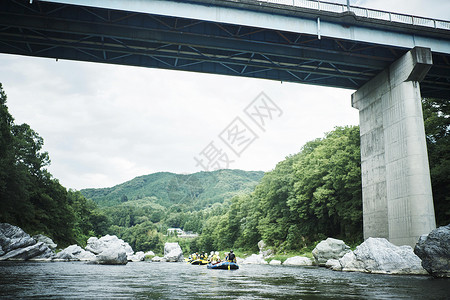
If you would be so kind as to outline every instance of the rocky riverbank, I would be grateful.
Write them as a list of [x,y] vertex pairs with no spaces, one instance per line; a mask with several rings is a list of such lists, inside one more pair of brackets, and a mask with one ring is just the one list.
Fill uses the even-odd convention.
[[122,265],[126,264],[130,261],[142,261],[146,255],[150,256],[154,256],[154,252],[139,252],[135,253],[129,244],[114,236],[107,235],[100,238],[94,237],[88,238],[87,245],[84,249],[77,245],[72,245],[57,252],[55,251],[57,246],[50,238],[42,235],[37,235],[32,237],[20,228],[6,223],[0,223],[0,261],[9,260],[53,261],[84,261],[97,264],[107,264]]
[[[261,264],[299,266],[310,266],[314,265],[329,268],[336,271],[343,271],[385,274],[410,274],[421,275],[430,274],[436,277],[449,277],[450,271],[450,224],[436,229],[420,238],[414,250],[409,246],[396,246],[383,238],[369,238],[360,245],[353,252],[343,241],[331,238],[321,241],[312,252],[314,259],[302,256],[296,256],[290,257],[283,262],[273,259],[273,251],[262,241],[258,242],[259,253],[251,255],[245,259],[237,258],[238,264]],[[31,236],[18,227],[5,223],[0,223],[0,261],[9,260],[56,261],[84,261],[97,264],[114,264],[121,265],[136,261],[143,261],[145,257],[151,257],[152,262],[179,262],[184,261],[183,253],[178,243],[166,243],[164,249],[164,257],[155,256],[153,252],[134,252],[130,245],[117,237],[109,235],[100,238],[94,237],[89,238],[84,249],[77,245],[72,245],[57,252],[55,250],[57,246],[51,239],[42,235]]]
[[[385,239],[381,238],[369,238],[353,251],[341,240],[332,238],[328,238],[319,243],[312,252],[314,259],[301,256],[290,257],[283,262],[276,260],[270,260],[270,265],[308,266],[312,265],[329,268],[336,271],[342,271],[359,272],[383,274],[408,274],[423,275],[428,273],[421,265],[421,261],[419,257],[415,255],[412,248],[408,246],[395,246]],[[261,246],[259,255],[254,254],[245,259],[241,260],[241,264],[267,264],[266,259],[270,259],[273,254],[265,255],[265,253],[273,253],[265,249],[265,245],[262,241],[257,245]]]
[[240,264],[267,264],[269,259],[269,265],[284,265],[309,266],[314,265],[322,267],[326,267],[336,271],[359,272],[379,274],[395,274],[424,275],[429,274],[435,277],[449,277],[450,271],[450,224],[436,229],[420,238],[414,249],[409,246],[397,246],[382,238],[368,238],[353,251],[341,240],[329,238],[320,242],[312,252],[314,259],[301,256],[290,257],[283,262],[275,259],[271,259],[273,251],[267,247],[263,241],[258,242],[259,254],[254,254],[244,259],[237,259]]

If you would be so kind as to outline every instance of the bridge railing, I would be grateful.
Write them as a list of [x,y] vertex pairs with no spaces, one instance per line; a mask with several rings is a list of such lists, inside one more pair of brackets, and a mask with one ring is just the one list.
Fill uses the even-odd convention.
[[353,6],[347,7],[347,5],[317,0],[258,0],[258,1],[305,8],[323,11],[339,13],[347,11],[350,9],[350,11],[354,12],[356,16],[386,21],[434,28],[450,30],[450,21],[447,21],[429,18],[390,12],[374,9]]

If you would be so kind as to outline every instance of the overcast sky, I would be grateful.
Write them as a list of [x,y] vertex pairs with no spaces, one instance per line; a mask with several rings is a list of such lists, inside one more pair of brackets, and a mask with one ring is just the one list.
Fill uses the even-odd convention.
[[[45,139],[44,150],[48,151],[52,162],[49,170],[67,188],[109,187],[142,175],[160,171],[191,173],[204,170],[193,158],[202,158],[201,151],[212,148],[210,142],[233,160],[228,167],[236,169],[269,171],[289,154],[297,153],[306,142],[319,137],[339,126],[358,124],[358,111],[350,106],[351,90],[346,90],[270,81],[193,73],[68,61],[16,56],[0,54],[0,80],[8,96],[8,106],[17,123],[27,123]],[[450,19],[450,0],[371,0],[367,1],[350,1],[355,5],[444,19]],[[273,108],[277,107],[272,120],[264,125],[265,132],[249,119],[244,110],[262,91],[269,97]],[[230,129],[237,122],[244,122],[258,138],[241,146],[238,156],[229,149],[219,137],[226,128]]]

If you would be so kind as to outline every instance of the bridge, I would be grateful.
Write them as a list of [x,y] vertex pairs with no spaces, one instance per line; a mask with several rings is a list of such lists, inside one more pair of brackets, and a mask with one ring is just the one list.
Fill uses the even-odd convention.
[[428,232],[435,227],[434,212],[420,96],[446,98],[450,97],[450,22],[315,0],[274,0],[266,1],[244,0],[192,0],[186,1],[130,0],[9,0],[0,2],[0,52],[32,56],[199,72],[257,78],[343,88],[357,90],[352,96],[352,106],[360,110],[364,237],[384,237],[396,244],[414,245],[420,235]]

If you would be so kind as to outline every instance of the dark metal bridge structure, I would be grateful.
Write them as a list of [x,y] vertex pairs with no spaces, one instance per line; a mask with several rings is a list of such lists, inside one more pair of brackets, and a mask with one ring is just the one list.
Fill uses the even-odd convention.
[[114,64],[188,71],[257,78],[343,88],[356,90],[415,46],[431,48],[433,65],[421,84],[421,96],[450,98],[450,22],[430,19],[317,1],[301,0],[287,1],[221,0],[164,1],[146,0],[76,0],[71,1],[55,0],[1,0],[0,5],[0,53]]

